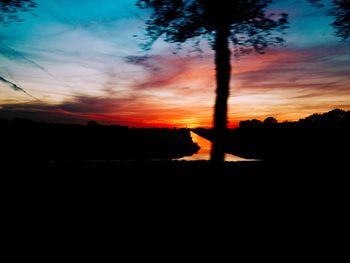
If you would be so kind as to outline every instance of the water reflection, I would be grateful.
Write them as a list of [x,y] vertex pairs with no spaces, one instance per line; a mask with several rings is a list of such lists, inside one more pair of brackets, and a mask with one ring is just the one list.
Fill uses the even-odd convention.
[[[210,141],[202,137],[191,131],[191,135],[193,142],[198,144],[200,148],[198,152],[195,154],[191,156],[184,157],[178,160],[194,161],[197,160],[210,160],[211,145]],[[231,154],[225,154],[225,161],[251,161]]]

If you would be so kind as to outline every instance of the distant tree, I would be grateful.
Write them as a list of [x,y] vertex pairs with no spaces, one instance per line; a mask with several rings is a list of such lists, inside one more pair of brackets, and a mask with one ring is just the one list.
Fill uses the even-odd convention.
[[[332,0],[331,3],[332,4],[330,14],[336,18],[332,24],[336,31],[336,35],[340,37],[345,40],[350,38],[350,0]],[[325,5],[322,4],[322,0],[307,0],[312,4],[317,5],[321,7]]]
[[277,119],[273,117],[267,117],[263,122],[264,124],[269,125],[278,123]]
[[100,124],[95,121],[90,121],[85,125],[88,127],[93,128],[101,126]]
[[243,129],[254,129],[261,128],[262,126],[262,122],[259,120],[254,119],[252,120],[248,120],[242,121],[239,123],[239,127]]
[[315,113],[303,119],[300,119],[299,122],[309,124],[319,123],[321,119],[321,115],[317,113]]
[[236,47],[235,51],[246,52],[254,50],[259,53],[263,53],[268,46],[282,43],[283,39],[275,33],[281,31],[287,28],[287,14],[279,14],[267,13],[266,8],[274,1],[270,0],[227,0],[223,1],[213,0],[138,0],[137,5],[141,8],[149,8],[153,11],[147,23],[146,34],[149,38],[149,42],[145,45],[146,49],[150,48],[153,43],[159,38],[163,38],[166,42],[175,43],[183,43],[190,39],[197,43],[204,38],[208,39],[211,46],[215,53],[216,75],[216,99],[214,111],[214,131],[215,133],[211,157],[212,161],[221,162],[224,160],[224,138],[227,128],[227,102],[229,95],[229,89],[231,70],[231,57],[230,42]]
[[348,112],[345,111],[340,109],[335,109],[328,112],[321,114],[313,114],[303,119],[299,120],[300,123],[307,124],[315,125],[327,128],[336,126],[347,121],[347,118]]
[[341,122],[345,119],[346,115],[346,111],[339,109],[334,109],[334,110],[327,112],[322,115],[324,124],[329,126],[337,124]]
[[19,22],[23,20],[19,18],[18,13],[19,12],[25,12],[37,6],[37,4],[32,0],[0,0],[0,23],[3,23],[7,24],[11,22]]

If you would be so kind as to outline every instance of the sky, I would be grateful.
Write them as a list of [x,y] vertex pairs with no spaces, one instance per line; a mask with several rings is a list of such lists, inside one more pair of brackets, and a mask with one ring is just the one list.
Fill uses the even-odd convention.
[[[38,7],[30,12],[18,14],[25,21],[0,26],[0,118],[27,118],[35,120],[62,123],[85,123],[92,120],[102,123],[124,125],[132,127],[211,127],[215,94],[215,76],[214,53],[204,40],[201,44],[202,52],[196,52],[189,43],[178,50],[176,46],[158,40],[150,51],[144,51],[140,45],[145,42],[144,30],[149,11],[139,9],[133,0],[36,0]],[[229,127],[236,127],[241,120],[254,119],[262,120],[271,115],[281,121],[294,121],[314,113],[321,113],[337,108],[350,110],[350,43],[335,37],[331,26],[332,18],[327,15],[327,10],[309,6],[302,0],[277,0],[272,9],[289,13],[290,27],[286,32],[284,46],[269,48],[264,55],[252,54],[232,59],[232,77],[229,102]]]

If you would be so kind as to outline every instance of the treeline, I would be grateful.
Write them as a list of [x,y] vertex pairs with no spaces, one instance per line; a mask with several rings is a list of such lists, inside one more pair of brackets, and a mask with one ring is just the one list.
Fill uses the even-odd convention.
[[321,114],[316,113],[309,116],[305,118],[301,119],[296,122],[284,122],[280,123],[273,117],[269,117],[262,121],[254,119],[252,120],[241,121],[238,126],[243,129],[250,129],[268,127],[274,126],[301,127],[306,127],[329,128],[344,128],[350,126],[350,111],[346,111],[339,109],[334,109],[334,110]]
[[[246,158],[270,160],[342,160],[350,158],[350,111],[336,109],[323,114],[314,114],[294,122],[284,122],[278,123],[276,119],[272,117],[268,117],[263,121],[255,120],[240,121],[239,128],[230,130],[226,133],[226,152],[231,153]],[[211,130],[198,129],[197,132],[204,137],[213,140],[213,134]]]
[[0,120],[0,133],[2,141],[1,146],[1,160],[43,160],[47,161],[54,160],[133,160],[166,159],[180,158],[194,153],[198,151],[198,145],[193,143],[189,131],[185,129],[138,129],[115,125],[101,125],[95,122],[90,122],[86,125],[55,124],[42,122],[37,122],[21,119],[16,119],[11,121],[4,120]]

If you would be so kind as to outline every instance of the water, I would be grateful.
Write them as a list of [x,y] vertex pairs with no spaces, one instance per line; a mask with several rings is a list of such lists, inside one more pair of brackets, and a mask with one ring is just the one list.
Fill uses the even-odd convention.
[[[187,156],[180,159],[179,160],[193,161],[200,160],[210,160],[211,147],[212,143],[208,140],[202,137],[191,131],[191,136],[194,143],[197,143],[200,148],[199,151],[191,156]],[[225,161],[251,161],[253,160],[246,159],[230,154],[225,154]]]

